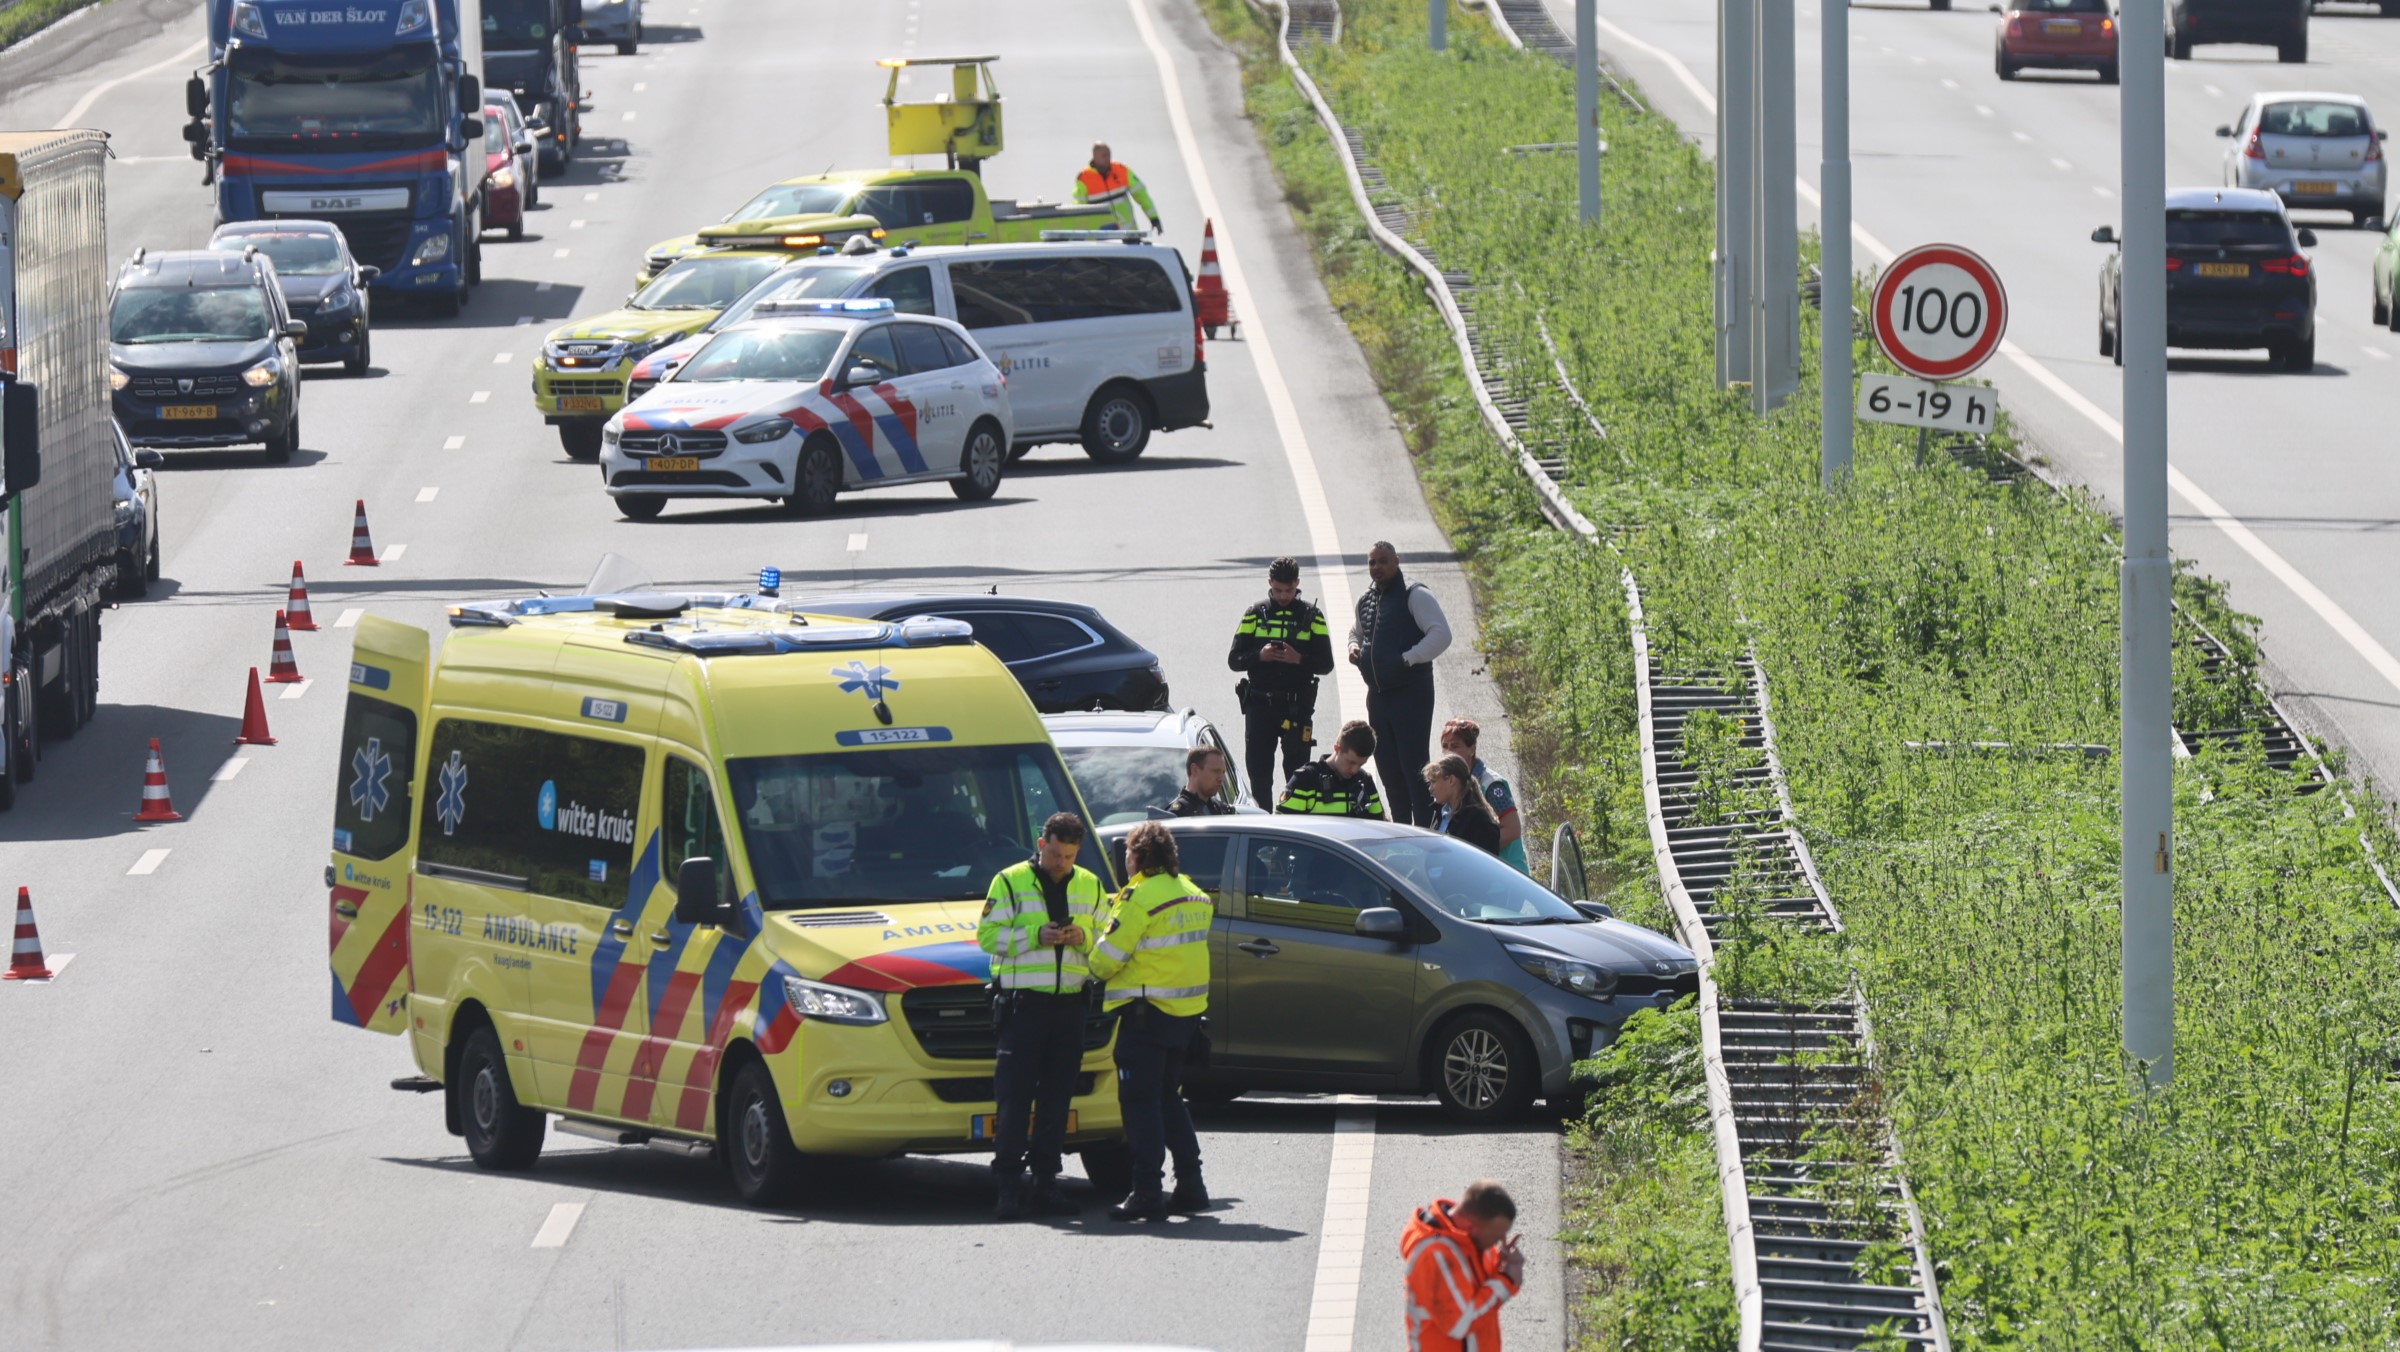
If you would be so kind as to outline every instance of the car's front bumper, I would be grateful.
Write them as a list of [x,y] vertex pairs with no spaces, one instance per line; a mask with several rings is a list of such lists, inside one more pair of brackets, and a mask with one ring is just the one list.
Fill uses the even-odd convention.
[[305,364],[343,361],[356,357],[369,327],[365,314],[359,311],[346,311],[338,315],[326,317],[311,316],[307,320],[310,329],[298,348],[298,359]]
[[215,396],[208,404],[214,415],[206,418],[168,417],[164,410],[169,407],[191,407],[196,405],[170,405],[150,400],[134,400],[120,391],[112,396],[112,407],[132,446],[165,449],[222,447],[261,443],[280,431],[287,417],[273,386],[232,396]]
[[[858,1027],[804,1021],[791,1044],[770,1060],[794,1145],[804,1153],[872,1157],[903,1153],[990,1153],[995,1143],[975,1130],[980,1120],[997,1111],[989,1093],[991,1061],[934,1062],[920,1056],[893,1024]],[[1067,1148],[1123,1139],[1111,1050],[1105,1047],[1082,1056]]]
[[604,365],[563,371],[551,366],[546,357],[536,356],[533,372],[533,392],[537,408],[548,424],[573,421],[603,421],[623,408],[627,402],[627,381],[633,362],[621,359]]
[[724,447],[681,452],[698,463],[696,469],[659,471],[647,467],[654,457],[626,452],[621,445],[604,443],[600,459],[607,490],[613,497],[627,492],[674,497],[784,498],[792,492],[802,438],[796,432],[766,443],[751,445],[727,439]]
[[605,6],[585,6],[580,24],[584,43],[597,43],[633,40],[635,36],[636,15],[633,6],[624,4]]

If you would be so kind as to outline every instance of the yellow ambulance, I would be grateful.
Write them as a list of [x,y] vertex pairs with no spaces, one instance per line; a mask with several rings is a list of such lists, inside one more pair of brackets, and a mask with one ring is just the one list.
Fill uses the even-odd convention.
[[[691,595],[633,592],[508,600],[457,607],[437,662],[426,630],[371,615],[360,620],[349,678],[328,874],[333,1014],[338,1022],[408,1038],[421,1074],[394,1087],[444,1093],[447,1124],[486,1169],[531,1167],[554,1113],[563,1132],[721,1159],[743,1199],[764,1203],[791,1197],[804,1154],[982,1153],[992,1147],[995,1034],[975,925],[992,874],[1028,856],[1047,816],[1083,805],[1016,679],[955,620],[872,622],[799,614],[762,594]],[[1094,1007],[1067,1137],[1097,1187],[1122,1189],[1127,1165],[1110,1069],[1109,1026]],[[1084,865],[1109,876],[1089,841]]]

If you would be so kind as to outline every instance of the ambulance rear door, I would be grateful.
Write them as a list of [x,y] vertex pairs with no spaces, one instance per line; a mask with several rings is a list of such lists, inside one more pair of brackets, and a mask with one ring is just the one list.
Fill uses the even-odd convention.
[[340,751],[329,884],[332,1013],[337,1022],[395,1035],[406,1028],[411,907],[410,876],[414,853],[415,802],[431,643],[425,630],[369,614],[356,627]]

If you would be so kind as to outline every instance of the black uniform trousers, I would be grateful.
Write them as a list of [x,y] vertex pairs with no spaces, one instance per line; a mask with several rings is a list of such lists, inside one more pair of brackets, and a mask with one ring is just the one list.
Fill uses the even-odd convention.
[[1375,765],[1391,820],[1429,827],[1435,818],[1435,805],[1422,772],[1431,759],[1432,723],[1435,710],[1435,692],[1430,669],[1425,668],[1421,679],[1409,679],[1392,692],[1367,692],[1367,718],[1376,735]]
[[1171,1155],[1178,1180],[1198,1180],[1201,1164],[1198,1138],[1181,1092],[1184,1064],[1201,1017],[1168,1015],[1143,999],[1125,1005],[1116,1041],[1119,1101],[1132,1162],[1131,1193],[1145,1199],[1162,1195],[1165,1164]]
[[999,1032],[995,1074],[996,1115],[994,1172],[1001,1177],[1016,1177],[1029,1169],[1037,1179],[1055,1178],[1062,1168],[1062,1145],[1082,1058],[1082,1035],[1089,1002],[1081,992],[1063,994],[1021,990],[1002,993],[1001,1000],[1009,1004]]
[[[1314,712],[1297,697],[1280,697],[1259,693],[1254,686],[1247,702],[1245,729],[1245,768],[1253,798],[1260,807],[1272,810],[1293,773],[1311,760],[1311,744],[1304,738]],[[1274,773],[1278,749],[1282,757],[1283,770],[1280,778]]]

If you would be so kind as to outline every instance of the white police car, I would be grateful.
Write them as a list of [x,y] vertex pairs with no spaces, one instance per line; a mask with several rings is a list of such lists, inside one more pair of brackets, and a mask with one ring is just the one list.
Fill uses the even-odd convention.
[[611,418],[604,428],[601,465],[608,490],[627,519],[654,519],[669,498],[767,498],[801,514],[825,514],[840,491],[947,480],[959,498],[976,502],[994,495],[1007,459],[1014,421],[1004,378],[960,325],[936,317],[896,314],[891,300],[762,302],[747,321],[718,333],[672,375]]

